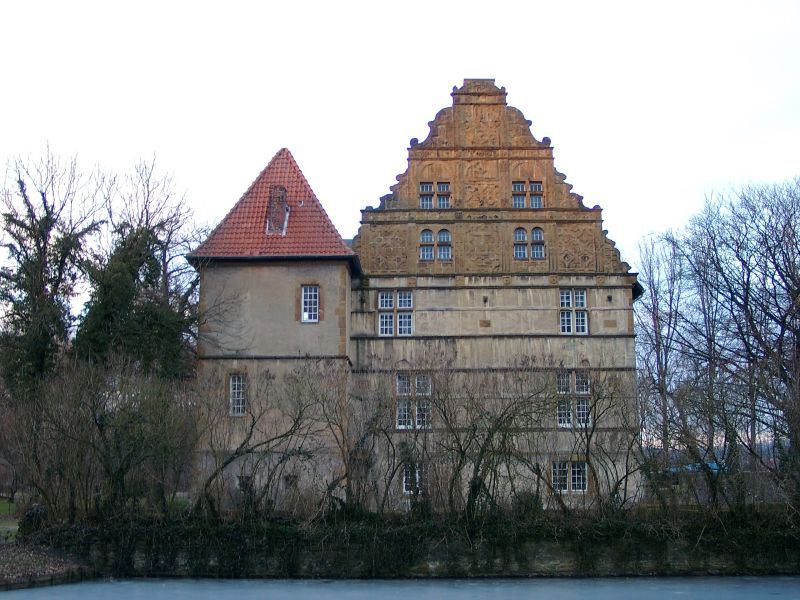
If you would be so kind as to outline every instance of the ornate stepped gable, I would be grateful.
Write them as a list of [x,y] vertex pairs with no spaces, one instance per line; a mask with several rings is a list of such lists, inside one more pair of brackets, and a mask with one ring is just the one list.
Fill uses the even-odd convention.
[[[530,123],[518,109],[507,106],[505,88],[498,88],[491,79],[467,79],[462,87],[453,89],[453,106],[441,110],[430,124],[430,133],[422,143],[412,138],[409,150],[409,166],[377,208],[363,210],[363,224],[353,244],[366,273],[375,275],[409,273],[432,274],[469,273],[479,274],[514,273],[627,273],[630,269],[603,230],[600,207],[587,208],[554,166],[553,151],[549,138],[535,139],[530,130]],[[422,229],[437,231],[442,228],[452,229],[454,255],[452,264],[424,263],[418,260],[419,235]],[[543,230],[546,252],[543,260],[522,262],[510,258],[514,230],[521,227],[530,232],[534,226]],[[524,185],[525,209],[512,207],[512,185]],[[448,207],[439,209],[437,187],[442,181],[448,184]],[[541,185],[542,208],[531,208],[532,184]],[[422,183],[432,183],[430,207],[422,207],[421,188]]]
[[277,153],[223,220],[214,230],[202,245],[188,256],[189,260],[276,258],[327,257],[341,257],[355,260],[354,254],[341,237],[324,210],[288,149],[283,148]]

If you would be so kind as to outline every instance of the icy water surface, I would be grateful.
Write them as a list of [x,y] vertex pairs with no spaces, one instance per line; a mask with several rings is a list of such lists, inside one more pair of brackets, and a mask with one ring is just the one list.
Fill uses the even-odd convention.
[[800,577],[698,577],[694,578],[642,578],[475,580],[242,580],[140,580],[92,582],[9,592],[2,597],[13,599],[116,600],[217,599],[252,600],[257,599],[280,600],[464,600],[484,599],[511,600],[531,599],[554,600],[665,600],[675,599],[754,600],[763,598],[800,599]]

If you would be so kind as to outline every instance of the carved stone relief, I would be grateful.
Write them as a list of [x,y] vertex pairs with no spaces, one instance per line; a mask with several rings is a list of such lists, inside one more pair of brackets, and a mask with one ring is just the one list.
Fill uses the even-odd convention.
[[471,180],[490,179],[497,179],[497,165],[496,161],[478,160],[474,160],[466,163],[465,174],[465,179]]
[[362,260],[366,271],[374,274],[393,273],[399,273],[407,270],[407,249],[406,236],[400,231],[395,228],[379,227],[374,227],[368,243],[363,245],[370,247],[366,262],[362,254]]
[[597,271],[596,255],[594,243],[594,234],[590,226],[574,225],[565,225],[560,227],[558,233],[561,268],[566,271]]
[[465,129],[465,144],[471,146],[495,146],[499,145],[499,121],[493,107],[471,106],[472,110],[467,112],[464,123]]
[[499,207],[501,203],[499,183],[490,181],[482,182],[478,181],[465,182],[465,190],[466,206],[472,208],[492,208]]
[[461,236],[465,241],[464,245],[465,259],[462,264],[466,265],[468,270],[475,272],[500,272],[501,264],[499,253],[499,243],[496,229],[478,225],[477,226],[461,228]]

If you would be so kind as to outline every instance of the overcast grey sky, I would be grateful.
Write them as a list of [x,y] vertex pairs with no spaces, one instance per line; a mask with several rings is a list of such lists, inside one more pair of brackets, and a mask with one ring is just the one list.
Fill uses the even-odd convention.
[[466,78],[487,76],[508,89],[508,102],[525,113],[537,138],[551,137],[557,166],[588,206],[602,205],[608,232],[634,267],[636,244],[648,232],[682,225],[709,194],[747,183],[780,181],[800,174],[800,1],[718,2],[502,2],[420,2],[104,2],[19,0],[0,3],[0,63],[4,80],[0,97],[0,161],[19,155],[42,155],[47,143],[60,155],[76,154],[84,166],[120,172],[155,154],[161,169],[170,172],[202,222],[217,223],[279,148],[288,146],[343,236],[356,234],[362,207],[375,204],[405,168],[409,138],[425,138],[436,111],[451,104],[450,92]]

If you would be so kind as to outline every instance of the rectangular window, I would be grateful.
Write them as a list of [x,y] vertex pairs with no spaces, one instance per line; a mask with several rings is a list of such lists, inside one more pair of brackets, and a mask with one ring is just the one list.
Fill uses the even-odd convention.
[[570,372],[560,372],[556,374],[557,392],[559,394],[569,394],[571,390],[570,379]]
[[394,309],[394,292],[378,292],[378,308],[383,310],[384,309]]
[[397,296],[399,309],[408,309],[412,308],[412,291],[398,291]]
[[450,191],[449,184],[449,182],[439,182],[437,185],[437,192],[442,193],[446,193]]
[[576,391],[577,394],[590,394],[590,382],[588,374],[584,371],[579,371],[575,373]]
[[415,465],[410,463],[403,464],[403,495],[417,495],[421,493],[420,481],[421,475],[419,465]]
[[433,195],[420,195],[419,199],[420,203],[420,209],[433,209]]
[[530,191],[536,193],[541,193],[543,188],[542,187],[542,183],[537,181],[532,181],[534,182],[530,182]]
[[431,384],[430,375],[426,374],[418,374],[416,377],[416,395],[427,396],[431,395]]
[[437,207],[440,209],[446,209],[450,208],[450,195],[437,195]]
[[584,334],[588,333],[587,316],[587,311],[575,311],[575,334]]
[[396,389],[397,395],[405,395],[410,396],[412,392],[411,382],[411,378],[409,374],[403,373],[399,373],[396,377]]
[[571,463],[571,492],[585,492],[587,489],[587,469],[586,462],[582,461],[577,461]]
[[557,403],[557,421],[558,427],[566,428],[567,427],[571,427],[572,423],[571,400],[567,399],[560,399]]
[[560,289],[560,308],[570,308],[572,305],[572,299],[571,290]]
[[[585,310],[561,310],[559,318],[561,333],[574,333],[580,335],[588,334],[588,312]],[[559,304],[562,309],[585,309],[587,306],[587,292],[585,288],[578,288],[574,289],[560,289]]]
[[399,398],[397,400],[397,406],[396,425],[397,429],[411,429],[413,425],[411,409],[411,400],[408,398]]
[[512,191],[515,192],[525,192],[525,182],[519,181],[514,181],[516,182],[512,182]]
[[390,336],[394,335],[394,313],[379,313],[379,336]]
[[536,209],[541,209],[543,206],[542,196],[540,195],[532,194],[530,198],[530,202],[531,208]]
[[432,261],[434,258],[434,250],[433,246],[426,246],[422,245],[424,246],[420,246],[420,260],[425,261]]
[[431,427],[431,417],[430,400],[417,399],[416,404],[416,427],[419,429],[427,429]]
[[438,249],[438,256],[439,260],[452,260],[452,251],[449,245],[444,246],[439,244]]
[[512,207],[518,209],[525,208],[525,196],[516,194],[512,196]]
[[397,335],[402,336],[413,336],[413,292],[409,290],[385,290],[378,292],[378,334],[385,337]]
[[562,310],[560,313],[560,332],[563,334],[567,334],[572,333],[572,311],[567,310],[567,311]]
[[319,321],[319,286],[313,285],[302,286],[302,322],[314,323]]
[[420,192],[424,193],[427,192],[432,192],[433,190],[433,183],[431,182],[423,182],[421,183],[420,184]]
[[554,491],[559,492],[564,492],[568,491],[568,483],[569,463],[565,461],[554,461],[552,464],[552,486]]
[[540,243],[533,243],[531,246],[531,257],[534,259],[544,259],[544,244]]
[[581,427],[588,427],[591,423],[591,406],[588,398],[577,398],[575,408],[576,424]]
[[244,416],[246,409],[246,378],[244,374],[238,373],[234,373],[229,376],[229,404],[231,416]]
[[527,258],[527,245],[523,243],[514,243],[514,258],[519,260]]
[[412,313],[398,313],[398,336],[408,336],[412,335],[413,331],[413,324]]

